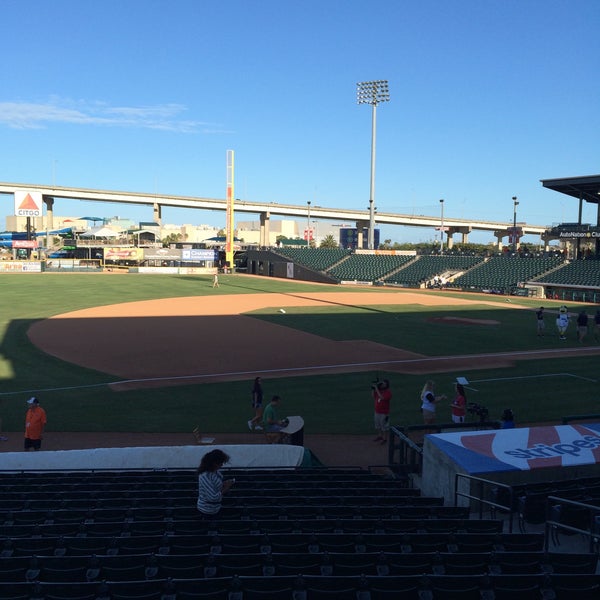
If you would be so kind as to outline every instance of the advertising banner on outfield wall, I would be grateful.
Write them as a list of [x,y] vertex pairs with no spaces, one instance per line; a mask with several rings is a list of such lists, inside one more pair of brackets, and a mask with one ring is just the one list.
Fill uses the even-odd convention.
[[108,248],[104,248],[104,261],[117,261],[121,260],[140,261],[144,258],[143,248],[127,247],[114,247]]
[[144,248],[143,250],[144,260],[174,260],[178,261],[181,260],[181,256],[182,250],[178,249],[162,248]]
[[0,272],[8,272],[15,273],[20,272],[27,273],[38,272],[42,272],[42,263],[39,261],[24,261],[0,261]]
[[554,467],[566,467],[595,464],[600,463],[600,423],[593,424],[533,427],[490,431],[464,432],[454,432],[428,435],[427,440],[438,448],[470,474],[509,471],[522,471]]
[[208,261],[215,262],[218,260],[218,255],[217,251],[210,249],[182,249],[181,252],[181,261],[198,262]]

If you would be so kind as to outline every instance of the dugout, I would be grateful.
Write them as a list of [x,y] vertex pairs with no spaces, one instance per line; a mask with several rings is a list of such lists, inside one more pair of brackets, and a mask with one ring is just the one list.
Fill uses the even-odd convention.
[[423,448],[423,467],[421,488],[424,495],[444,497],[447,503],[453,503],[456,475],[470,475],[512,486],[531,483],[573,480],[598,474],[600,463],[600,423],[505,429],[490,431],[461,431],[426,435]]
[[294,280],[333,284],[338,284],[337,280],[323,272],[313,270],[305,266],[295,263],[290,259],[283,256],[271,250],[247,250],[247,272],[250,274]]

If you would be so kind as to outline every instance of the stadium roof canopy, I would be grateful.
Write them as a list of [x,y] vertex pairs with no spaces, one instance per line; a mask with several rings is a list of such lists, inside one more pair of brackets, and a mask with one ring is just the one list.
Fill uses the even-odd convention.
[[600,175],[541,180],[543,186],[558,192],[592,203],[600,204]]

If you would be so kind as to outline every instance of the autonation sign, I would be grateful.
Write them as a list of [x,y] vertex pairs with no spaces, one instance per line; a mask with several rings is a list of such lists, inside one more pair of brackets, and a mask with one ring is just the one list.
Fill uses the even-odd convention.
[[551,229],[551,234],[561,239],[595,239],[600,238],[600,227],[594,227],[588,224],[562,224]]
[[583,232],[577,231],[561,231],[558,236],[561,238],[600,238],[600,231],[594,230],[590,231]]

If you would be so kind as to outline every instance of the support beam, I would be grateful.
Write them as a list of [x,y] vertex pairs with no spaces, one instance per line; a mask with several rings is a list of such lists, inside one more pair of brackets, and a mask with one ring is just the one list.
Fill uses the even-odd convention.
[[369,222],[363,221],[356,221],[357,237],[357,249],[364,249],[364,237],[363,233],[364,229],[369,227]]
[[53,212],[54,198],[49,196],[42,196],[43,201],[46,205],[46,230],[54,230],[53,216]]
[[269,226],[270,222],[270,212],[261,212],[260,215],[260,227],[259,244],[261,247],[265,247],[270,246],[270,230]]
[[160,225],[162,225],[162,207],[159,203],[155,202],[153,205],[153,221],[159,224]]
[[497,246],[498,250],[501,250],[503,245],[502,241],[504,237],[508,236],[508,232],[505,230],[498,230],[494,232],[494,236],[496,237],[497,241]]
[[453,239],[453,235],[456,233],[462,233],[461,244],[468,244],[468,236],[471,231],[471,227],[466,227],[458,226],[456,227],[447,227],[447,245],[448,249],[452,249],[454,244]]

